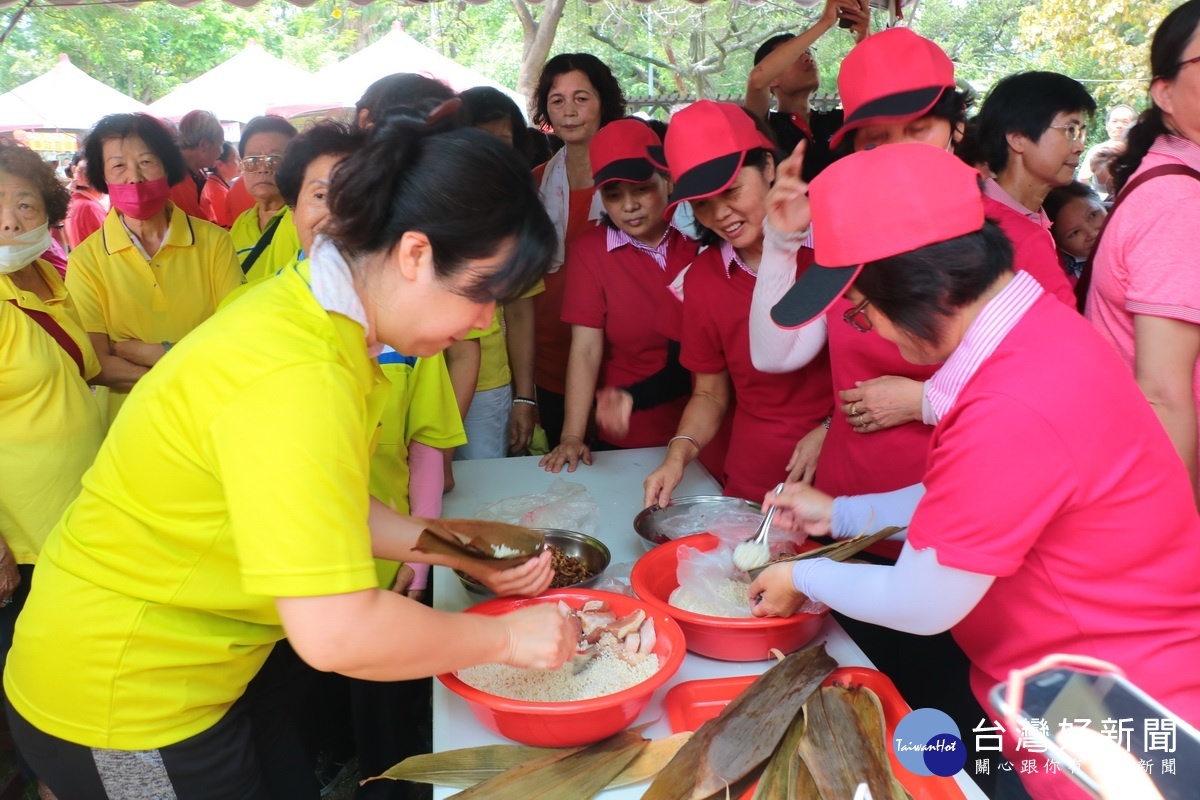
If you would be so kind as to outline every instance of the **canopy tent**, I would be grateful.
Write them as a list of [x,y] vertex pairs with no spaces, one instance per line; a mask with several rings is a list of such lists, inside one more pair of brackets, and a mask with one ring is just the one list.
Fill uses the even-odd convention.
[[272,97],[278,93],[281,87],[301,87],[311,83],[314,77],[306,70],[288,63],[268,53],[251,39],[243,50],[207,72],[177,88],[150,104],[149,111],[157,116],[176,121],[191,110],[202,109],[211,111],[223,122],[245,122],[265,113]]
[[[108,114],[147,111],[145,105],[89,76],[71,63],[68,55],[60,54],[58,63],[46,73],[0,96],[0,131],[19,127],[81,131],[89,130],[100,118]],[[28,118],[30,110],[37,115],[36,121]]]
[[523,96],[426,46],[404,32],[397,21],[389,33],[373,44],[346,58],[319,71],[312,81],[275,86],[277,90],[269,112],[287,117],[331,109],[352,108],[368,86],[378,79],[394,73],[404,72],[417,73],[442,80],[458,91],[477,86],[490,86],[504,92],[524,110],[527,101]]

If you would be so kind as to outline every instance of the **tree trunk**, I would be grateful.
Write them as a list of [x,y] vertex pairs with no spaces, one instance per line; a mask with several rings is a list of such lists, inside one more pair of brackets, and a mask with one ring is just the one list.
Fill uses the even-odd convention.
[[516,90],[523,95],[532,103],[537,81],[554,41],[558,25],[565,9],[566,0],[547,0],[540,4],[542,11],[539,20],[534,20],[529,4],[524,0],[511,0],[522,25],[524,33],[523,57],[519,71]]

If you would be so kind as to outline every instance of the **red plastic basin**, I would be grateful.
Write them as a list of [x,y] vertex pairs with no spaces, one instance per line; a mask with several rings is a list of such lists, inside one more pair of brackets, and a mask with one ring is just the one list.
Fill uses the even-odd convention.
[[669,605],[668,598],[678,586],[677,572],[679,548],[689,546],[708,551],[717,548],[721,540],[710,534],[697,534],[659,545],[639,558],[632,571],[631,582],[636,594],[657,612],[672,617],[684,631],[688,650],[703,656],[726,661],[759,661],[771,658],[770,651],[776,649],[786,654],[799,649],[809,643],[820,630],[825,615],[799,614],[791,617],[739,618],[718,617],[691,612]]
[[536,603],[563,601],[574,609],[591,600],[604,600],[618,616],[624,616],[641,607],[655,623],[656,643],[652,651],[659,659],[660,669],[646,681],[620,692],[592,699],[567,702],[530,702],[501,697],[471,687],[451,673],[439,675],[438,679],[449,689],[463,698],[474,716],[488,729],[504,737],[523,744],[542,747],[570,747],[594,743],[625,729],[634,722],[648,704],[654,691],[664,685],[679,669],[686,652],[683,630],[668,616],[659,612],[649,604],[628,596],[589,590],[564,589],[550,591],[536,598],[495,598],[470,608],[467,612],[496,616]]

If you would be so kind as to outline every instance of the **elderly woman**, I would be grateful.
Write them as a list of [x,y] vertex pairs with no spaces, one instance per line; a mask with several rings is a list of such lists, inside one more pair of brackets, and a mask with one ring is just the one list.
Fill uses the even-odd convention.
[[21,145],[0,146],[0,351],[0,413],[5,433],[0,439],[0,550],[0,669],[11,645],[14,624],[26,598],[35,565],[48,533],[80,489],[80,478],[92,462],[104,434],[99,409],[86,383],[100,371],[94,350],[58,271],[38,257],[49,245],[48,225],[60,222],[67,212],[67,195],[49,164]]
[[[908,525],[905,544],[894,567],[815,560],[768,567],[749,588],[756,615],[790,615],[811,599],[854,618],[921,635],[950,630],[970,660],[972,688],[985,708],[987,692],[1010,672],[1054,653],[1081,653],[1114,662],[1138,685],[1152,688],[1164,704],[1192,724],[1200,722],[1200,682],[1193,667],[1200,654],[1200,528],[1187,475],[1141,392],[1086,321],[1046,291],[1028,272],[1013,270],[1012,246],[986,214],[977,172],[946,152],[919,144],[898,144],[848,156],[823,172],[804,194],[772,209],[772,224],[785,233],[814,225],[815,263],[781,304],[799,319],[815,318],[844,293],[854,305],[844,318],[850,326],[894,343],[908,361],[944,365],[932,379],[942,414],[931,442],[923,484],[890,494],[832,498],[803,484],[791,484],[764,504],[778,506],[777,524],[842,537],[891,524]],[[1036,776],[1021,776],[1035,797],[1057,796]]]
[[535,326],[535,372],[536,398],[514,397],[514,402],[527,404],[536,400],[539,418],[552,449],[558,445],[564,420],[567,365],[571,341],[571,326],[561,320],[566,281],[565,254],[576,237],[600,222],[604,209],[594,186],[589,151],[590,141],[600,127],[625,116],[625,99],[620,86],[607,65],[588,53],[568,53],[552,57],[544,67],[535,90],[533,124],[551,127],[565,145],[550,160],[534,169],[543,203],[556,227],[560,245],[550,272],[545,279],[545,291],[534,298]]
[[275,643],[286,635],[299,656],[316,668],[377,681],[421,677],[482,663],[506,663],[525,668],[557,668],[574,648],[568,622],[551,603],[497,617],[439,612],[378,587],[372,556],[464,568],[499,594],[539,594],[553,578],[549,552],[507,570],[414,549],[424,525],[368,497],[369,455],[386,389],[371,357],[382,346],[428,358],[490,320],[496,302],[518,295],[538,279],[554,250],[553,230],[519,160],[505,146],[479,131],[438,132],[419,118],[378,125],[368,146],[346,159],[332,175],[328,237],[317,237],[310,257],[258,286],[188,337],[147,379],[108,435],[82,494],[60,522],[4,674],[14,734],[31,765],[59,797],[200,796],[262,798],[263,751],[253,745],[255,705],[243,695]]
[[189,216],[169,201],[170,185],[185,179],[186,165],[168,130],[157,119],[144,114],[119,114],[102,118],[85,142],[88,179],[93,187],[110,195],[111,206],[100,235],[92,236],[70,254],[67,283],[102,368],[92,382],[108,387],[108,413],[110,422],[134,384],[181,338],[214,313],[221,299],[243,280],[227,233],[213,224]]
[[1200,486],[1200,372],[1196,371],[1200,348],[1200,278],[1194,269],[1179,267],[1194,264],[1200,242],[1200,0],[1189,0],[1166,17],[1154,36],[1151,51],[1151,105],[1127,133],[1128,149],[1114,167],[1119,197],[1094,255],[1094,276],[1080,278],[1079,295],[1086,298],[1086,316],[1118,353],[1141,387],[1191,475],[1193,486]]
[[195,110],[183,115],[178,124],[178,144],[187,166],[185,179],[172,186],[170,200],[189,215],[216,223],[217,219],[204,207],[203,194],[207,182],[208,170],[212,168],[221,154],[225,138],[224,131],[215,115],[208,111]]
[[292,218],[292,212],[279,191],[275,178],[288,144],[297,134],[296,129],[282,117],[268,115],[254,118],[244,128],[240,142],[242,178],[246,190],[256,203],[237,217],[229,231],[243,272],[249,281],[273,274],[294,259],[300,250],[300,244]]

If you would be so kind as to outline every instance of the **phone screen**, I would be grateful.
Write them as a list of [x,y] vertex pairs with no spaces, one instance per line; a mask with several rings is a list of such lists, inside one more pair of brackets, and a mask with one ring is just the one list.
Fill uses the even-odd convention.
[[[1126,679],[1113,673],[1092,674],[1068,669],[1052,669],[1033,676],[1026,683],[1020,716],[1032,722],[1031,731],[1042,730],[1048,735],[1048,754],[1062,756],[1052,741],[1060,728],[1070,725],[1089,727],[1112,738],[1139,761],[1166,800],[1196,800],[1200,795],[1200,734]],[[1007,712],[1002,685],[993,692],[993,704]]]

